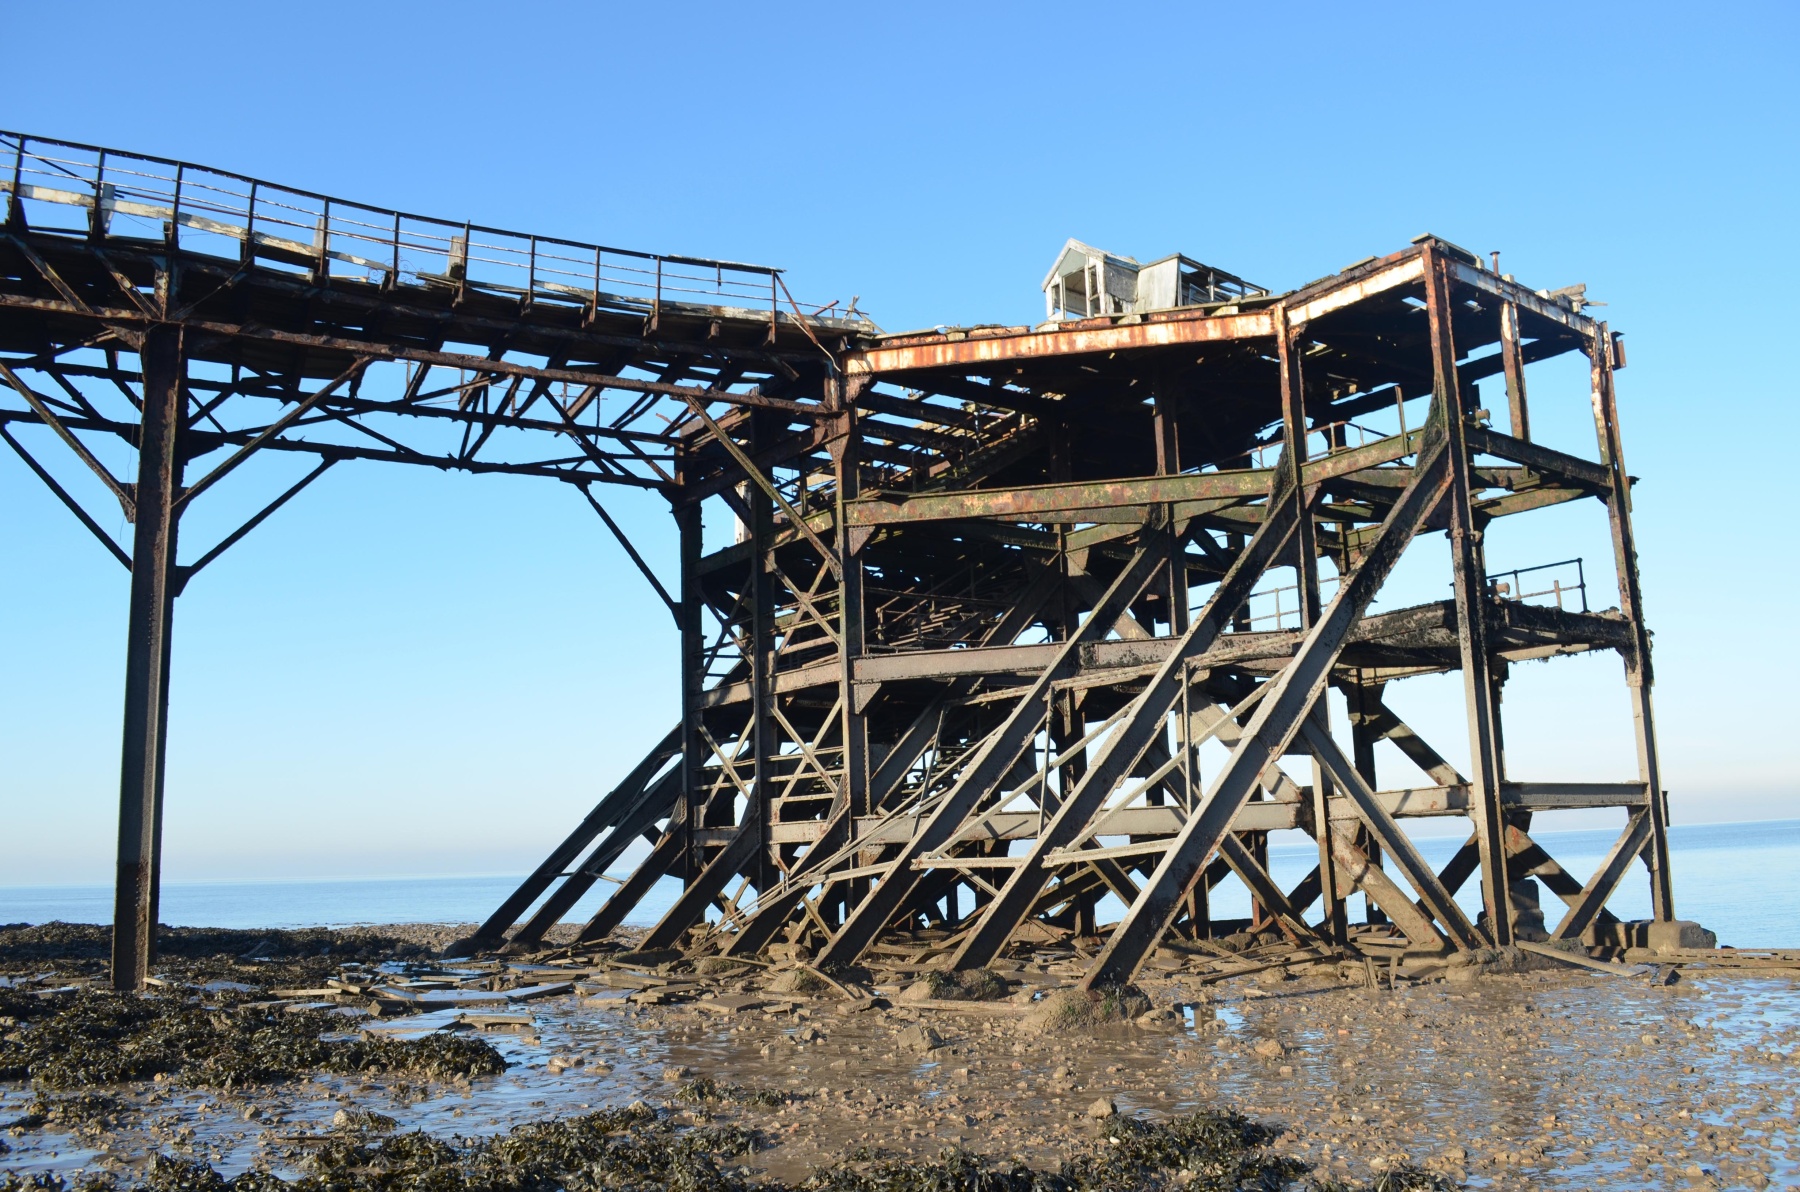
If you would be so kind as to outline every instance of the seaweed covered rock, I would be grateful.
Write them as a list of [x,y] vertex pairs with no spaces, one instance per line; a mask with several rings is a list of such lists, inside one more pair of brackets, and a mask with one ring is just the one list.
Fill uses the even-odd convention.
[[44,1089],[69,1089],[133,1082],[170,1074],[196,1085],[226,1088],[271,1082],[319,1071],[346,1073],[395,1073],[440,1080],[496,1074],[507,1064],[485,1041],[440,1033],[413,1040],[381,1038],[329,1039],[347,1027],[343,1017],[317,1010],[294,1013],[206,1003],[178,994],[135,996],[89,990],[26,999],[8,1008],[22,1025],[0,1040],[0,1079],[30,1079]]
[[327,1144],[310,1162],[308,1175],[292,1187],[298,1192],[427,1192],[457,1188],[541,1192],[562,1188],[577,1192],[602,1189],[680,1189],[686,1192],[737,1192],[746,1185],[724,1169],[725,1161],[755,1153],[763,1143],[756,1132],[726,1125],[681,1130],[646,1106],[637,1106],[524,1125],[496,1138],[443,1142],[418,1133],[401,1134],[375,1143],[347,1140]]
[[675,1094],[677,1100],[698,1104],[710,1102],[744,1104],[770,1108],[778,1107],[798,1099],[799,1095],[767,1089],[754,1089],[739,1085],[718,1082],[706,1076],[685,1083]]
[[[943,1150],[934,1163],[899,1157],[860,1156],[816,1174],[802,1185],[803,1192],[1100,1192],[1184,1188],[1193,1192],[1288,1191],[1349,1192],[1362,1186],[1307,1181],[1308,1166],[1299,1160],[1274,1154],[1267,1148],[1275,1132],[1235,1113],[1199,1112],[1159,1123],[1099,1113],[1093,1116],[1094,1141],[1074,1152],[1056,1173],[1036,1170],[1017,1160],[985,1158],[957,1147]],[[1388,1172],[1369,1192],[1409,1192],[1455,1188],[1415,1167]]]
[[699,976],[724,976],[737,975],[748,971],[752,967],[732,958],[720,956],[704,956],[694,961],[694,971]]
[[1057,1177],[1038,1172],[1017,1161],[995,1162],[956,1146],[943,1149],[934,1163],[908,1158],[858,1159],[815,1174],[802,1187],[805,1192],[1061,1192],[1072,1187]]
[[[322,1141],[305,1165],[305,1174],[291,1184],[265,1171],[247,1171],[229,1180],[203,1162],[158,1155],[135,1187],[146,1192],[622,1192],[940,1192],[1155,1192],[1180,1188],[1195,1192],[1448,1192],[1458,1185],[1403,1162],[1381,1173],[1372,1185],[1310,1179],[1308,1165],[1268,1149],[1275,1132],[1232,1112],[1201,1112],[1159,1122],[1108,1114],[1090,1122],[1091,1138],[1072,1140],[1070,1153],[1057,1171],[1038,1170],[1015,1158],[991,1158],[952,1146],[932,1160],[861,1150],[796,1185],[773,1180],[750,1183],[746,1162],[769,1143],[758,1131],[735,1125],[684,1127],[640,1102],[625,1108],[520,1125],[500,1137],[440,1139],[415,1131],[378,1139],[344,1134]],[[61,1177],[0,1172],[0,1192],[40,1189],[70,1192]],[[83,1188],[108,1192],[117,1186],[108,1178]]]
[[398,1123],[393,1117],[371,1110],[355,1107],[347,1107],[336,1111],[332,1120],[333,1127],[346,1132],[367,1133],[388,1133],[397,1129]]
[[899,1000],[904,1003],[937,1000],[956,1000],[989,1001],[1005,997],[1008,992],[1007,981],[990,970],[983,968],[959,972],[930,971],[903,992]]
[[1133,986],[1123,985],[1090,990],[1062,989],[1048,994],[1025,1020],[1026,1030],[1041,1033],[1059,1033],[1130,1022],[1152,1009],[1148,998]]
[[1213,1190],[1286,1187],[1309,1171],[1306,1163],[1269,1153],[1267,1146],[1276,1132],[1235,1112],[1203,1111],[1156,1123],[1122,1116],[1098,1121],[1094,1127],[1105,1144],[1065,1164],[1063,1174],[1076,1189],[1093,1189],[1152,1186],[1160,1174],[1172,1173],[1190,1189]]
[[[420,925],[386,928],[263,930],[253,931],[169,926],[159,927],[156,975],[172,984],[228,983],[242,990],[313,987],[336,975],[345,964],[417,959],[435,950],[430,943],[449,929]],[[47,962],[53,964],[59,980],[103,979],[109,963],[111,928],[105,925],[55,923],[0,926],[0,974],[37,974]]]
[[[174,927],[164,924],[157,931],[158,965],[212,957],[294,960],[327,954],[337,961],[387,959],[425,951],[415,943],[383,929],[348,931],[322,928],[243,930],[218,928]],[[0,926],[0,963],[84,960],[108,961],[111,948],[111,926],[102,924],[79,924],[56,921],[37,925],[15,924]]]

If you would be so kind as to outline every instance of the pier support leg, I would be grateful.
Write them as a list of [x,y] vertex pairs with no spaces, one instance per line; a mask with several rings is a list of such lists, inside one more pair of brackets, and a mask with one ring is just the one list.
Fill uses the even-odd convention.
[[[1278,308],[1279,331],[1278,348],[1285,445],[1281,466],[1287,469],[1297,511],[1294,546],[1301,629],[1309,631],[1319,618],[1322,606],[1317,557],[1317,537],[1302,471],[1308,457],[1308,430],[1298,329],[1289,327],[1284,309]],[[1328,776],[1315,760],[1312,767],[1312,820],[1318,848],[1327,939],[1341,946],[1347,941],[1347,921],[1343,885],[1337,875],[1339,850],[1333,846],[1329,809],[1333,790]],[[1321,731],[1329,731],[1329,702],[1321,697],[1307,716]]]
[[[752,685],[752,719],[749,729],[752,751],[752,785],[739,822],[757,840],[748,873],[759,892],[773,887],[777,871],[771,857],[771,827],[776,814],[775,798],[782,785],[778,778],[779,726],[776,716],[776,586],[773,574],[774,506],[768,495],[753,485],[748,494],[752,515],[751,529],[753,550],[749,588],[750,619],[747,661]],[[769,436],[761,415],[751,416],[751,443],[754,451],[766,446]],[[721,808],[722,825],[732,822]]]
[[839,631],[841,635],[839,697],[841,705],[843,747],[841,800],[849,817],[862,817],[871,814],[868,720],[859,706],[855,684],[855,664],[866,648],[863,557],[852,534],[845,529],[844,503],[860,496],[861,461],[857,449],[859,438],[854,407],[850,404],[865,385],[858,385],[851,394],[838,390],[840,413],[848,431],[830,446],[835,469],[838,528],[836,534],[841,572],[840,583]]
[[[1378,695],[1372,701],[1360,669],[1356,674],[1356,682],[1345,689],[1349,710],[1354,764],[1359,774],[1370,789],[1379,790],[1375,752],[1377,737],[1372,728],[1373,717],[1369,707],[1370,702],[1379,702]],[[1382,864],[1382,852],[1379,844],[1365,830],[1359,843],[1372,866],[1379,869]],[[1373,899],[1365,899],[1367,910],[1367,922],[1372,925],[1386,925],[1390,920]]]
[[1501,793],[1502,780],[1498,709],[1494,702],[1493,659],[1488,642],[1488,591],[1482,533],[1472,507],[1470,454],[1465,435],[1471,413],[1458,382],[1451,322],[1451,299],[1447,269],[1436,253],[1426,253],[1426,283],[1435,393],[1446,415],[1452,482],[1448,517],[1460,657],[1470,738],[1471,776],[1470,808],[1481,864],[1483,902],[1487,914],[1489,935],[1496,947],[1512,944],[1512,910],[1504,838],[1506,826]]
[[701,732],[702,720],[701,694],[704,681],[704,599],[700,585],[699,565],[702,554],[702,509],[698,502],[676,506],[675,514],[679,536],[680,574],[679,602],[682,718],[680,736],[681,793],[669,829],[681,835],[680,870],[684,879],[690,879],[699,872],[692,831],[699,826],[704,794],[703,764],[706,754]]
[[1641,585],[1631,515],[1631,480],[1624,465],[1617,409],[1614,373],[1614,342],[1606,323],[1601,323],[1587,350],[1590,360],[1593,408],[1600,451],[1613,482],[1607,504],[1618,582],[1620,610],[1632,628],[1633,648],[1625,661],[1640,779],[1645,783],[1647,798],[1647,840],[1642,853],[1650,872],[1653,917],[1660,922],[1674,919],[1672,887],[1667,840],[1668,808],[1662,784],[1653,715],[1651,641],[1643,617]]
[[129,613],[112,963],[113,988],[130,991],[142,989],[154,954],[159,903],[160,855],[169,691],[170,629],[176,582],[177,511],[183,468],[179,439],[184,414],[183,359],[180,331],[158,326],[146,332],[142,348],[143,401]]

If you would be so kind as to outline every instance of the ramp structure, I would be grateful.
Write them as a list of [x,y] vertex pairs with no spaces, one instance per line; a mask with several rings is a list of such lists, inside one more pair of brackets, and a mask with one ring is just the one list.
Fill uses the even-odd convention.
[[[1127,981],[1169,932],[1202,937],[1250,928],[1343,947],[1352,894],[1408,948],[1433,953],[1529,938],[1597,939],[1617,929],[1606,904],[1637,859],[1647,866],[1656,920],[1673,919],[1651,681],[1614,387],[1623,345],[1572,290],[1534,291],[1435,237],[1282,294],[1176,257],[1178,306],[1071,313],[1046,323],[885,335],[852,309],[799,307],[775,269],[637,253],[408,216],[170,162],[0,133],[8,223],[0,247],[0,434],[132,572],[114,980],[141,984],[153,945],[171,608],[186,581],[325,470],[350,460],[542,476],[580,488],[669,607],[682,645],[679,721],[469,940],[469,948],[531,947],[642,839],[650,854],[617,879],[581,936],[604,938],[667,876],[682,890],[643,942],[751,956],[780,940],[825,966],[851,965],[894,933],[928,941],[952,968],[981,968],[1014,944],[1073,935],[1100,938],[1087,983]],[[1622,656],[1639,768],[1614,783],[1516,782],[1506,774],[1499,698],[1512,663],[1595,650]],[[1590,502],[1611,529],[1617,607],[1592,611],[1580,562],[1490,575],[1482,541],[1489,524],[1568,502]],[[300,453],[312,470],[188,564],[176,561],[180,515],[253,454]],[[1582,352],[1594,416],[1591,451],[1535,442],[1529,428],[1528,366]],[[1460,673],[1471,761],[1462,774],[1390,709],[1390,683]],[[680,576],[666,585],[640,558],[594,495],[607,483],[650,488],[668,497],[680,546]],[[1627,826],[1595,873],[1569,874],[1530,835],[1538,811],[1624,807]],[[118,501],[134,528],[127,552],[38,457],[54,444]],[[1377,609],[1384,582],[1409,550],[1445,571],[1451,599]],[[1406,832],[1417,817],[1464,817],[1468,840],[1443,870],[1428,865]],[[1289,828],[1317,841],[1318,865],[1293,889],[1270,876],[1267,836]],[[1254,895],[1250,922],[1215,920],[1208,894],[1232,874]],[[737,542],[707,550],[704,517],[732,519]],[[1505,419],[1478,407],[1477,381],[1504,384]],[[1539,882],[1567,906],[1546,926],[1534,904]],[[1379,742],[1392,742],[1409,773],[1378,773]],[[1474,879],[1483,909],[1471,919],[1455,896]],[[1095,922],[1109,896],[1126,908],[1116,925]]]

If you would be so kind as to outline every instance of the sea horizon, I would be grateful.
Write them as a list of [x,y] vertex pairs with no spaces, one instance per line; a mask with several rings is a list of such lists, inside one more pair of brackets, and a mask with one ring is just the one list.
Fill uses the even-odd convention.
[[[490,872],[378,877],[208,878],[164,881],[160,917],[167,925],[244,929],[333,928],[484,921],[527,874]],[[1800,930],[1788,910],[1800,902],[1800,818],[1672,825],[1670,842],[1677,915],[1716,931],[1722,943],[1744,947],[1800,947]],[[89,882],[0,886],[0,925],[64,922],[108,924],[111,920],[113,886]],[[1577,877],[1586,878],[1618,836],[1616,828],[1535,831],[1534,836]],[[1277,881],[1290,886],[1310,869],[1317,846],[1298,833],[1298,839],[1270,841],[1270,868]],[[1609,905],[1622,918],[1649,918],[1648,883],[1635,867]],[[624,921],[630,927],[656,922],[680,890],[677,880],[665,877]],[[1415,843],[1434,868],[1443,865],[1465,837],[1449,834],[1415,838]],[[1248,895],[1234,884],[1214,891],[1213,914],[1222,919],[1248,914]],[[585,922],[623,874],[614,874],[568,912],[564,921]],[[1457,900],[1473,911],[1479,885],[1471,881],[1460,890]],[[1556,918],[1555,897],[1541,890],[1550,921]],[[1748,863],[1747,852],[1768,853],[1767,864]]]

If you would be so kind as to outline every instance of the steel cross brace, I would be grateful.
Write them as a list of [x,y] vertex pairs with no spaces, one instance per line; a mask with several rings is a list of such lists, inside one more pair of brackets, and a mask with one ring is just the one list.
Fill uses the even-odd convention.
[[1104,635],[1147,587],[1164,561],[1154,533],[1148,533],[1082,626],[1066,638],[1056,656],[1019,699],[1001,728],[989,737],[929,819],[887,865],[873,889],[860,902],[818,956],[821,966],[852,964],[898,912],[920,877],[912,862],[947,845],[969,812],[1000,786],[1039,727],[1040,711],[1054,682],[1077,669],[1081,646]]
[[[753,956],[774,937],[811,888],[830,873],[853,861],[858,850],[851,839],[853,822],[846,808],[835,807],[814,847],[778,888],[761,893],[755,910],[724,949],[726,955]],[[869,779],[869,798],[874,809],[884,808],[910,769],[938,737],[948,706],[976,689],[977,679],[956,679],[941,698],[926,707],[878,765]],[[1009,642],[1020,634],[1038,615],[1061,581],[1057,568],[1044,566],[1033,576],[1010,611],[983,637],[982,642]]]
[[1198,617],[1166,657],[1123,725],[1107,742],[1074,789],[1063,801],[952,959],[952,970],[981,968],[994,960],[1030,909],[1048,876],[1045,860],[1050,853],[1071,843],[1093,818],[1117,783],[1135,768],[1153,741],[1161,736],[1168,713],[1175,708],[1188,681],[1188,660],[1206,652],[1225,630],[1260,578],[1290,539],[1298,517],[1299,502],[1288,498],[1291,485],[1277,481],[1268,517],[1238,557]]
[[[1330,734],[1311,721],[1301,724],[1300,733],[1307,747],[1352,802],[1385,857],[1392,858],[1417,892],[1423,908],[1444,927],[1459,950],[1471,950],[1482,942],[1477,931],[1409,839],[1380,802],[1374,791],[1345,755]],[[1329,831],[1328,825],[1318,824],[1317,831]],[[1383,909],[1394,915],[1393,909],[1384,904]]]
[[1579,937],[1597,917],[1625,874],[1631,863],[1643,853],[1651,842],[1652,819],[1648,807],[1632,812],[1625,829],[1558,925],[1550,933],[1552,939],[1561,940]]
[[678,727],[669,732],[624,779],[607,794],[557,848],[520,885],[473,934],[471,941],[476,948],[493,947],[530,906],[561,876],[566,868],[593,839],[618,822],[625,809],[621,805],[631,802],[642,793],[648,780],[680,750],[680,731]]
[[670,816],[678,804],[681,791],[680,770],[677,766],[615,809],[618,816],[607,835],[562,882],[537,911],[513,936],[514,943],[536,943],[605,874],[605,870],[631,844],[646,832],[651,832],[656,821]]
[[1403,552],[1447,491],[1449,474],[1443,403],[1437,402],[1420,447],[1411,478],[1389,512],[1374,543],[1343,582],[1289,664],[1271,681],[1275,688],[1260,703],[1233,754],[1167,852],[1082,982],[1086,989],[1129,981],[1166,931],[1194,877],[1207,865],[1267,766],[1281,756],[1322,692],[1350,632]]

